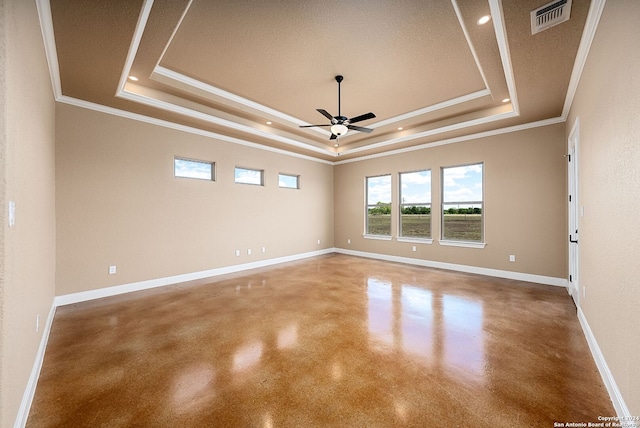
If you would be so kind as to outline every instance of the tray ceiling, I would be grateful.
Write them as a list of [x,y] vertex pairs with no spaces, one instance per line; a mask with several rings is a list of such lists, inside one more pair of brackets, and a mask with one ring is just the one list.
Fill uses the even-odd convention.
[[[531,36],[529,12],[547,2],[536,0],[501,1],[491,0],[374,1],[320,2],[307,0],[274,2],[255,1],[215,2],[203,0],[117,0],[98,2],[87,0],[38,0],[38,6],[58,99],[139,118],[143,117],[195,130],[222,140],[246,143],[329,161],[365,156],[560,117],[563,111],[590,4],[588,0],[573,0],[570,21]],[[325,109],[334,116],[338,114],[338,88],[334,76],[344,75],[341,87],[341,114],[350,117],[373,111],[377,117],[357,124],[375,130],[369,134],[353,131],[333,141],[327,128],[299,128],[303,125],[328,123],[315,109]],[[476,21],[486,14],[492,19],[482,26]]]

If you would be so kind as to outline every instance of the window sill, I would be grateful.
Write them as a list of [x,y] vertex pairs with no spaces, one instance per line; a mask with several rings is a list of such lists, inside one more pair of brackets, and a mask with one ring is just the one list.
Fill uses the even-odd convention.
[[486,245],[486,243],[482,242],[460,241],[442,240],[438,240],[439,244],[443,246],[454,246],[459,247],[474,248],[483,249]]
[[429,245],[433,243],[433,239],[429,238],[420,238],[402,237],[398,237],[395,239],[399,242],[413,243],[422,244],[427,244]]
[[364,239],[368,239],[381,240],[389,241],[393,238],[391,236],[381,235],[375,235],[363,234]]

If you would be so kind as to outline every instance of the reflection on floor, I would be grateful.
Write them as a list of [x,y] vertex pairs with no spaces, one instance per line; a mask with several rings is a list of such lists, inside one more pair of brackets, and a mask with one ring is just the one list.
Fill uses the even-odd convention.
[[610,416],[615,414],[582,334],[571,299],[562,288],[338,255],[330,255],[263,269],[62,307],[57,310],[27,427],[227,426],[296,427],[331,426],[395,426],[552,427],[554,422],[596,422],[599,415]]

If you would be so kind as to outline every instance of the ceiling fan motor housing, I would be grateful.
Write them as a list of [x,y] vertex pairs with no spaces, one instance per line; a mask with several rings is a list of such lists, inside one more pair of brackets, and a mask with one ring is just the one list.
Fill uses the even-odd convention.
[[373,131],[373,129],[351,125],[354,123],[370,119],[375,118],[375,114],[370,112],[362,115],[350,118],[341,115],[341,97],[340,84],[344,79],[342,75],[338,75],[334,77],[338,85],[338,116],[333,116],[324,109],[315,109],[329,120],[330,120],[330,124],[308,125],[302,125],[299,127],[304,128],[320,126],[329,126],[331,130],[331,135],[330,140],[346,135],[349,130],[352,130],[369,133]]

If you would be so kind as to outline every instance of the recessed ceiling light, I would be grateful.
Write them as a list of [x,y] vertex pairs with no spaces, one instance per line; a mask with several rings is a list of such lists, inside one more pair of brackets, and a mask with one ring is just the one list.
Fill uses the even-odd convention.
[[128,79],[132,81],[139,81],[139,78],[136,77],[132,75],[131,75],[127,77],[129,78]]
[[486,16],[482,16],[479,20],[478,18],[477,24],[479,25],[483,25],[487,23],[491,20],[491,16],[489,15],[484,15]]
[[403,127],[398,127],[397,130],[403,130]]
[[266,123],[267,125],[271,125],[273,123],[271,121],[267,121]]
[[334,147],[338,148],[336,147],[339,147],[339,143],[335,143],[334,146]]
[[510,100],[510,98],[505,98],[501,101],[504,103],[511,101]]

